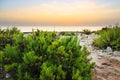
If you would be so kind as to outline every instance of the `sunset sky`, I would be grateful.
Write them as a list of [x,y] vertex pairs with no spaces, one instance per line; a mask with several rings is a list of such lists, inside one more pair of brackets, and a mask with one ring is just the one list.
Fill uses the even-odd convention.
[[0,0],[0,23],[1,25],[6,24],[14,24],[12,25],[21,24],[28,24],[32,25],[36,24],[59,25],[96,25],[104,25],[115,24],[120,22],[120,0]]

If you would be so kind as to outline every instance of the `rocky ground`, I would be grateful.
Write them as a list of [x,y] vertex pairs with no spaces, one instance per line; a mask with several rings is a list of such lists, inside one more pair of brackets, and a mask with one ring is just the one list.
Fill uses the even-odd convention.
[[82,46],[86,46],[90,53],[90,56],[88,57],[92,57],[92,62],[93,62],[97,63],[95,64],[94,73],[93,80],[120,80],[120,52],[116,51],[114,51],[111,49],[112,48],[108,46],[105,50],[101,50],[98,48],[93,46],[92,43],[93,45],[93,40],[98,37],[100,36],[93,34],[92,34],[88,36],[89,35],[79,34],[80,43]]

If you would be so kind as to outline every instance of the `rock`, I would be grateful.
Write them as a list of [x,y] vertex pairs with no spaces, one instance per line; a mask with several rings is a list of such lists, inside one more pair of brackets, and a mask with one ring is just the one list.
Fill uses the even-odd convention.
[[88,35],[85,35],[85,38],[88,38]]
[[107,68],[105,67],[101,68],[103,69],[99,68],[96,68],[97,74],[98,75],[103,76],[101,77],[106,77],[109,73]]
[[109,55],[112,55],[114,53],[110,52]]
[[98,59],[102,59],[101,55],[100,57],[99,55]]
[[111,47],[108,46],[105,51],[108,53],[111,53],[113,51]]
[[85,35],[83,34],[81,34],[81,39],[84,39],[85,37]]
[[120,63],[120,57],[118,56],[114,57],[116,56],[113,56],[109,59],[112,60],[116,61]]
[[110,76],[106,79],[109,80],[120,80],[119,77],[114,76]]
[[96,71],[100,72],[99,71],[99,70],[96,69],[102,69],[100,70],[104,69],[105,66],[100,64],[99,65],[97,64],[95,65]]
[[101,53],[99,53],[98,56],[100,57],[104,57],[105,54]]
[[97,79],[95,80],[107,80],[101,76],[97,76]]
[[113,55],[116,56],[120,56],[120,51],[114,51]]
[[10,74],[7,73],[6,76],[6,78],[10,78]]
[[110,66],[112,64],[104,62],[100,64]]
[[83,42],[82,40],[80,43],[81,46],[84,46],[85,44],[84,40]]

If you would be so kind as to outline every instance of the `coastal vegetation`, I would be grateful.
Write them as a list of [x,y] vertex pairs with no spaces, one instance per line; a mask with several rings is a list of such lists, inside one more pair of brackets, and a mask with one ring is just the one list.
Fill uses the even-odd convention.
[[4,75],[7,74],[9,74],[10,75],[7,80],[92,80],[92,70],[94,66],[94,63],[90,63],[91,58],[88,58],[89,53],[86,47],[81,47],[77,36],[78,35],[66,37],[62,38],[55,33],[57,32],[45,32],[37,30],[38,31],[34,31],[30,34],[28,34],[25,36],[23,35],[25,34],[16,29],[18,28],[13,28],[11,29],[0,29],[0,63],[2,63],[2,65],[0,66],[3,72],[3,74],[2,79],[6,79]]
[[66,36],[75,36],[77,34],[74,32],[60,32],[59,35]]
[[13,39],[14,35],[18,35],[20,33],[20,29],[19,31],[16,27],[11,28],[13,29],[0,29],[0,51],[1,49],[2,51],[3,47],[4,49],[7,44],[11,44],[12,46],[13,42]]
[[84,34],[89,35],[92,33],[90,30],[86,29],[85,29],[80,33]]
[[94,40],[94,45],[97,46],[102,49],[106,49],[109,45],[113,50],[117,50],[120,51],[120,27],[116,26],[112,28],[106,28],[108,27],[101,29],[103,30],[101,30],[97,32],[100,36],[100,37]]

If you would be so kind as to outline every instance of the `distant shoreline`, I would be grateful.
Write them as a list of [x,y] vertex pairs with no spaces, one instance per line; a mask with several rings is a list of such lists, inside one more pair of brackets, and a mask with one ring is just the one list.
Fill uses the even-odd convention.
[[[52,31],[59,32],[80,32],[84,30],[85,29],[87,29],[91,31],[96,31],[101,29],[107,26],[15,26],[16,27],[22,32],[27,33],[33,32],[32,31],[32,30],[36,31],[38,29],[42,31],[47,31],[54,32]],[[13,28],[10,26],[0,26],[0,28],[4,29],[9,28]],[[13,26],[13,27],[14,27],[14,26]]]

